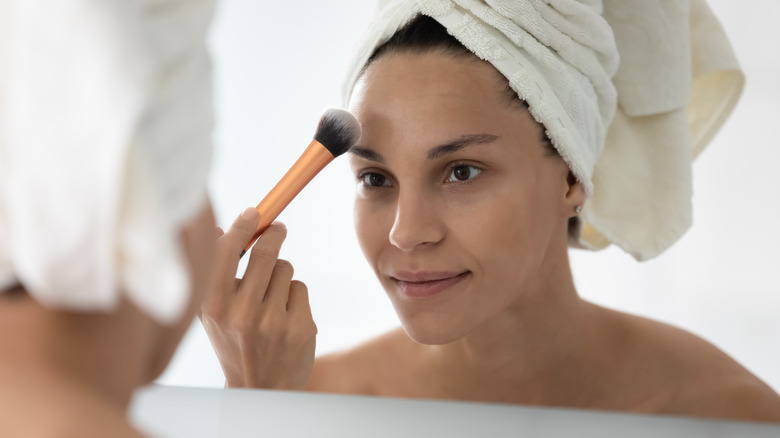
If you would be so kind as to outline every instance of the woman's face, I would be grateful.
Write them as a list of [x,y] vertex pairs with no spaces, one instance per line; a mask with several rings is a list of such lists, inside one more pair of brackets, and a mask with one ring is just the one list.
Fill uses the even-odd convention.
[[551,277],[569,264],[566,256],[568,219],[574,215],[574,207],[584,201],[582,187],[571,180],[568,168],[560,157],[550,155],[543,146],[541,128],[526,110],[509,102],[497,73],[489,63],[437,53],[386,55],[373,63],[357,83],[350,108],[362,124],[362,136],[349,159],[357,181],[355,208],[356,231],[363,251],[387,292],[407,332],[413,339],[426,344],[441,344],[455,341],[503,314],[526,306],[552,284]]

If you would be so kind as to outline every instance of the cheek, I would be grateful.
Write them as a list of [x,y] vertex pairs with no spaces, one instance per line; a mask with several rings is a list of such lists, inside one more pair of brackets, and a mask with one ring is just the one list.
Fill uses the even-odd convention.
[[522,276],[524,272],[536,269],[545,252],[547,243],[544,220],[544,215],[540,215],[539,207],[531,200],[515,191],[501,196],[497,196],[482,204],[470,216],[475,220],[463,222],[459,235],[468,240],[468,245],[477,256],[482,269],[490,281],[511,277]]
[[382,248],[389,239],[389,229],[383,226],[384,221],[382,212],[377,208],[364,201],[356,199],[354,206],[354,220],[356,235],[361,248],[366,258],[373,267],[376,267],[377,258]]
[[192,224],[188,226],[184,236],[184,245],[190,267],[191,295],[190,310],[199,308],[212,280],[216,239],[215,232],[216,224],[211,206],[208,204],[201,212]]
[[215,242],[215,221],[210,202],[193,220],[183,228],[180,237],[182,248],[186,257],[190,273],[191,288],[190,290],[191,296],[185,313],[177,323],[163,328],[159,334],[157,348],[154,357],[155,362],[151,367],[150,381],[158,376],[164,371],[179,343],[189,327],[207,292],[211,285],[214,264]]

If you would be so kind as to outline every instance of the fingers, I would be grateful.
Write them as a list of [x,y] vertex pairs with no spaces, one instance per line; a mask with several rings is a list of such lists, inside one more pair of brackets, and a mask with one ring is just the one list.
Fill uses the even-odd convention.
[[291,282],[289,292],[289,297],[287,301],[287,310],[291,313],[301,313],[311,319],[311,310],[309,300],[308,290],[305,284],[299,281],[295,280]]
[[288,299],[291,289],[291,284],[294,272],[292,264],[285,260],[278,260],[274,268],[265,297],[263,301],[264,305],[270,306],[277,312],[286,311]]
[[256,230],[260,220],[258,211],[254,207],[249,207],[243,211],[230,227],[223,237],[225,249],[233,250],[236,258],[240,257],[241,252],[247,244],[252,238]]
[[287,236],[287,228],[282,224],[274,221],[265,231],[251,250],[250,257],[237,298],[243,306],[256,306],[264,301],[278,258],[281,246]]
[[201,320],[218,357],[229,386],[295,389],[303,389],[311,372],[315,353],[317,328],[313,320],[306,285],[293,279],[294,269],[288,261],[277,259],[287,233],[285,225],[275,223],[265,230],[251,251],[243,279],[235,278],[240,253],[252,236],[258,221],[255,214],[250,212],[239,217],[226,232],[217,231],[219,286],[214,286],[211,308],[204,308]]
[[217,236],[213,286],[212,291],[204,301],[203,306],[207,313],[219,315],[228,302],[233,299],[236,290],[235,285],[235,277],[241,252],[246,244],[251,238],[259,222],[259,214],[255,208],[248,208],[236,219],[229,229],[225,232],[218,228],[214,231]]

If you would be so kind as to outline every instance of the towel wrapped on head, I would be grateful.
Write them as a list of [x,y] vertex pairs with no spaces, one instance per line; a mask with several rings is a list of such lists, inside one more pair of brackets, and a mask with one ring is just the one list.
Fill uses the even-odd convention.
[[180,228],[205,207],[207,178],[212,152],[211,73],[205,38],[213,10],[213,0],[19,0],[0,3],[0,183],[0,292],[20,282],[34,299],[49,307],[79,311],[109,311],[119,304],[121,295],[161,323],[171,323],[179,319],[189,300],[189,277],[185,257],[180,245]]
[[735,106],[744,84],[744,77],[721,26],[704,0],[651,1],[635,0],[380,0],[377,11],[350,69],[344,87],[345,104],[349,102],[353,88],[373,52],[420,13],[432,17],[476,56],[492,64],[508,81],[510,86],[528,105],[532,116],[543,125],[553,145],[585,188],[588,198],[576,226],[569,229],[571,245],[599,250],[613,243],[642,261],[656,256],[677,241],[692,224],[692,187],[691,166],[694,157],[706,146]]

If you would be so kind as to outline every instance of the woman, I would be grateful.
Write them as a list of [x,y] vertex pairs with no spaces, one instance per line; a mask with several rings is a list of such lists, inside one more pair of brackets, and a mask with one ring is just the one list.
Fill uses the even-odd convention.
[[24,0],[0,5],[0,112],[0,378],[0,437],[139,437],[125,417],[134,390],[161,375],[193,318],[211,281],[214,258],[214,218],[205,188],[211,153],[210,75],[205,40],[213,6],[211,1],[175,2],[164,0],[144,2],[69,0],[58,2]]
[[[631,68],[631,42],[617,38],[628,27],[621,7],[652,10],[645,19],[669,33],[675,26],[660,26],[651,7],[638,3],[606,4],[602,16],[598,2],[534,2],[384,1],[347,82],[347,98],[364,131],[349,160],[357,182],[355,221],[360,246],[399,314],[403,327],[348,351],[313,359],[315,329],[305,300],[298,299],[289,262],[275,260],[285,233],[281,225],[271,229],[258,242],[242,282],[232,283],[236,260],[221,260],[219,276],[225,286],[204,309],[203,321],[220,358],[228,386],[294,388],[341,393],[496,402],[770,421],[780,421],[780,396],[713,345],[679,329],[591,304],[578,297],[566,252],[569,244],[594,248],[613,242],[642,260],[659,254],[683,233],[689,222],[691,148],[696,153],[712,136],[712,123],[728,115],[741,87],[741,76],[723,77],[720,86],[733,92],[711,110],[702,106],[690,129],[694,140],[688,143],[687,97],[667,90],[685,90],[692,73],[677,65],[681,59],[664,58],[664,100],[642,89],[654,87]],[[251,234],[251,222],[246,232],[230,231],[218,242],[235,254]],[[693,1],[691,17],[698,16],[707,5]]]

